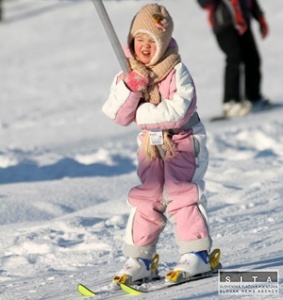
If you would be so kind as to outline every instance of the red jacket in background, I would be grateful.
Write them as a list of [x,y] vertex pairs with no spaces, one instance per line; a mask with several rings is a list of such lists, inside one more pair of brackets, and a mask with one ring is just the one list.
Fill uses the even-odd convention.
[[209,20],[214,32],[219,32],[225,28],[232,25],[236,26],[237,21],[243,19],[248,26],[252,17],[259,22],[263,16],[263,12],[258,4],[257,0],[197,0],[201,7],[209,10]]

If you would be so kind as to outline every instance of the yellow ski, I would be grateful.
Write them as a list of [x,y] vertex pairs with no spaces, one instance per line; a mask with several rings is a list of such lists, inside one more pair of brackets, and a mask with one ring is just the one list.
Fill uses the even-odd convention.
[[85,286],[81,284],[78,284],[77,289],[79,293],[83,296],[94,296],[96,295],[95,292],[91,290]]
[[129,294],[134,295],[139,295],[144,293],[144,292],[134,288],[133,287],[126,284],[120,283],[122,284],[119,284],[122,290]]

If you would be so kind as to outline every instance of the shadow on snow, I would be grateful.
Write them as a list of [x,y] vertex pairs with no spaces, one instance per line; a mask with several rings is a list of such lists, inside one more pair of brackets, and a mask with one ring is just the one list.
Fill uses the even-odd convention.
[[6,168],[0,168],[0,184],[23,182],[29,182],[53,180],[61,179],[66,177],[70,178],[87,177],[99,176],[108,177],[130,173],[136,169],[136,167],[131,159],[117,155],[111,158],[115,165],[107,165],[100,163],[95,163],[87,165],[82,164],[71,158],[65,158],[51,165],[43,166],[38,166],[34,161],[25,161],[15,166],[11,166]]

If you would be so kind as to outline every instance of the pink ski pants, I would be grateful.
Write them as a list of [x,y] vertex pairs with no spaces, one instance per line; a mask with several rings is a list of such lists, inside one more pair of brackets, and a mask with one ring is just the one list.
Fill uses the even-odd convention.
[[203,126],[201,126],[199,135],[193,135],[192,132],[184,132],[173,136],[172,138],[176,146],[177,154],[174,158],[168,158],[165,153],[165,158],[157,157],[152,162],[148,161],[140,148],[138,152],[138,160],[139,162],[137,172],[142,184],[132,188],[128,196],[128,201],[132,208],[126,231],[126,242],[124,248],[124,253],[126,256],[150,258],[155,251],[157,242],[160,234],[166,225],[166,220],[165,211],[170,221],[173,223],[176,240],[182,254],[191,251],[199,251],[211,248],[211,240],[209,236],[206,214],[202,202],[206,202],[205,196],[203,195],[204,185],[203,177],[206,171],[208,162],[208,155],[206,147],[206,137]]

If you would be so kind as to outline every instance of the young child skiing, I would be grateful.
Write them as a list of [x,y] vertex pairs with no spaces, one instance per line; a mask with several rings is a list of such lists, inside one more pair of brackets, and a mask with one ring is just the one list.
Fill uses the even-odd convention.
[[141,131],[138,137],[139,148],[137,173],[142,184],[131,189],[128,196],[128,202],[132,208],[127,225],[125,243],[123,250],[125,256],[129,257],[125,265],[114,277],[114,282],[121,282],[132,283],[140,280],[151,279],[157,275],[158,256],[155,251],[159,236],[166,224],[165,212],[174,226],[175,236],[181,255],[180,260],[174,269],[168,273],[167,280],[177,281],[184,278],[210,271],[209,254],[212,243],[209,233],[206,212],[206,198],[204,194],[205,183],[203,179],[207,169],[208,161],[208,152],[206,146],[206,134],[205,129],[196,111],[196,92],[193,80],[187,68],[181,61],[176,41],[172,38],[173,26],[173,21],[165,7],[157,4],[150,4],[142,7],[134,18],[130,27],[127,46],[125,53],[132,70],[127,74],[120,73],[116,75],[112,84],[109,97],[103,107],[103,112],[120,125],[126,126],[135,121]]

